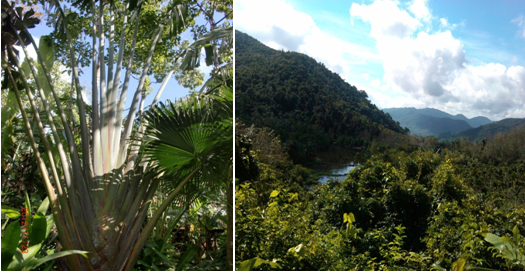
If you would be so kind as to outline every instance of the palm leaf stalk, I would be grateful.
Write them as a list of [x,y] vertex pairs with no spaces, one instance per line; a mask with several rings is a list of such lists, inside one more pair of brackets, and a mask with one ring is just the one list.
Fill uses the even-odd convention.
[[[50,70],[54,60],[52,49],[42,36],[38,47],[28,30],[37,23],[31,16],[32,9],[24,13],[6,0],[2,0],[2,65],[4,72],[4,86],[14,93],[50,200],[61,244],[64,250],[84,250],[89,252],[88,258],[72,255],[59,260],[59,268],[73,270],[129,270],[133,268],[148,236],[164,211],[186,185],[191,183],[208,186],[225,180],[231,165],[232,143],[232,88],[225,84],[212,92],[202,92],[169,104],[154,107],[138,119],[140,123],[138,129],[134,129],[136,117],[143,112],[141,98],[155,48],[162,37],[164,27],[169,28],[170,35],[179,35],[185,28],[188,18],[188,5],[184,3],[168,3],[160,16],[166,19],[154,29],[148,56],[143,65],[138,87],[133,96],[130,109],[126,114],[124,110],[134,58],[134,51],[142,5],[142,1],[130,1],[119,7],[113,2],[84,0],[76,3],[93,11],[92,42],[92,64],[93,68],[91,122],[87,115],[88,106],[84,103],[73,37],[68,25],[74,14],[65,11],[57,1],[45,1],[57,12],[56,27],[64,33],[69,51],[69,67],[72,71],[80,124],[80,136],[75,136],[51,79]],[[173,185],[168,196],[149,220],[147,216],[150,200],[154,195],[163,175],[170,175]],[[20,46],[28,57],[26,46],[32,45],[37,53],[37,63],[27,60],[28,70],[18,62],[16,45]],[[202,45],[197,44],[179,58],[193,61],[184,69],[194,69],[199,63],[197,52]],[[34,132],[23,104],[21,92],[26,92],[37,127]],[[125,62],[126,34],[130,30],[133,34],[130,53]],[[116,20],[122,20],[122,30],[117,34],[114,26]],[[45,78],[38,78],[37,65],[44,71]],[[107,40],[110,54],[105,55]],[[126,70],[121,86],[122,69]],[[104,21],[106,15],[110,18],[108,23]],[[220,81],[215,80],[215,85],[220,86]],[[231,30],[224,35],[231,35]]]

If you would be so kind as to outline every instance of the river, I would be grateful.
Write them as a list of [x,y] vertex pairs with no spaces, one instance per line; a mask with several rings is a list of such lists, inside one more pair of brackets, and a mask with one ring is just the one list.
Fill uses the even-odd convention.
[[322,183],[326,183],[330,178],[334,178],[343,181],[348,173],[359,164],[355,162],[356,152],[353,150],[348,148],[340,147],[332,147],[323,152],[317,154],[317,162],[311,166],[311,169],[319,173],[318,177],[318,181]]

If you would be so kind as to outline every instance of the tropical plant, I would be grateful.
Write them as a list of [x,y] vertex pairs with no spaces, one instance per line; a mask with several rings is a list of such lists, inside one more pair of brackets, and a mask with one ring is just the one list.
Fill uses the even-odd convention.
[[[28,30],[38,23],[33,10],[26,11],[10,2],[2,0],[2,66],[4,73],[3,89],[14,92],[39,170],[49,199],[63,250],[79,249],[90,252],[87,258],[72,254],[59,261],[59,269],[82,270],[128,270],[133,268],[146,241],[163,212],[188,183],[198,183],[202,185],[224,182],[232,175],[213,176],[217,173],[231,173],[232,132],[218,132],[231,128],[232,108],[223,107],[232,101],[232,95],[222,87],[231,74],[218,71],[206,87],[207,91],[171,104],[169,108],[156,107],[149,114],[150,119],[143,119],[145,85],[156,47],[162,39],[179,36],[196,10],[190,8],[193,3],[170,1],[158,7],[157,23],[151,31],[151,42],[145,59],[141,59],[139,83],[127,113],[125,108],[137,41],[137,34],[142,12],[148,7],[144,1],[127,1],[118,4],[114,2],[78,1],[74,3],[80,11],[91,15],[91,27],[88,34],[92,37],[90,56],[93,71],[91,105],[86,105],[80,81],[78,41],[83,39],[75,25],[78,13],[65,8],[57,1],[45,1],[41,3],[53,12],[56,31],[61,33],[68,55],[64,59],[73,79],[73,89],[76,94],[76,110],[79,116],[77,131],[70,127],[68,117],[49,72],[54,60],[54,51],[49,39],[38,47]],[[182,61],[181,70],[193,70],[200,62],[200,48],[214,48],[218,44],[209,42],[232,36],[232,28],[218,28],[201,37],[178,56]],[[176,148],[168,151],[179,155],[174,164],[165,161],[173,158],[153,153],[167,147],[162,141],[154,142],[158,149],[143,149],[142,139],[152,130],[145,130],[152,123],[158,128],[166,128],[173,138],[168,144]],[[151,218],[147,218],[148,206],[160,183],[161,175],[170,175],[174,186]],[[27,46],[32,45],[38,56],[38,61],[46,77],[39,77],[36,64],[28,60],[30,74],[21,67],[15,45],[19,45],[28,57]],[[168,73],[153,103],[157,102],[172,74]],[[31,106],[32,116],[23,108],[23,90]],[[218,54],[218,50],[205,50],[208,59]],[[32,88],[29,84],[31,76],[36,86]],[[161,132],[155,136],[161,140],[165,138]],[[30,126],[32,118],[38,127]],[[171,125],[178,126],[175,133]],[[229,133],[230,145],[225,137]],[[134,33],[128,40],[127,33]],[[162,127],[162,121],[170,125]],[[154,120],[164,118],[160,123]]]
[[497,256],[502,257],[507,260],[507,266],[510,270],[514,267],[517,269],[525,269],[525,256],[523,252],[525,248],[525,240],[522,240],[518,226],[517,225],[512,229],[513,237],[509,238],[505,236],[500,237],[488,232],[484,240],[494,245],[490,249],[498,251]]
[[[25,199],[25,207],[20,211],[2,204],[2,215],[6,215],[8,219],[19,219],[23,222],[15,221],[8,225],[2,232],[2,270],[9,270],[18,271],[35,269],[44,264],[55,259],[69,255],[78,254],[85,256],[86,251],[72,250],[57,252],[53,250],[49,252],[43,251],[43,247],[46,240],[49,236],[54,223],[52,215],[46,215],[49,205],[49,198],[45,199],[38,208],[34,216],[32,214],[32,209],[29,197],[26,192]],[[5,225],[9,222],[6,218]]]

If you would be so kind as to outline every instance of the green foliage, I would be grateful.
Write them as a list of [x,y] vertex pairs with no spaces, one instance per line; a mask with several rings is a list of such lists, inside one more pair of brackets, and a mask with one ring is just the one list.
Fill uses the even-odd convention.
[[[46,240],[49,236],[54,223],[52,215],[46,215],[49,205],[49,201],[47,197],[40,205],[33,216],[31,212],[31,207],[28,196],[26,195],[26,205],[21,214],[16,210],[7,206],[2,205],[2,215],[10,219],[17,219],[21,217],[22,222],[16,221],[11,222],[2,232],[2,270],[12,270],[17,271],[38,269],[41,265],[48,269],[52,267],[51,263],[44,265],[55,259],[69,255],[78,254],[85,256],[86,251],[69,250],[58,252],[54,249],[44,251],[44,245]],[[9,221],[6,219],[4,226]]]
[[306,55],[294,52],[282,52],[268,48],[246,34],[236,31],[236,70],[236,116],[245,124],[271,128],[289,150],[290,157],[297,163],[303,163],[314,157],[312,153],[335,143],[352,147],[362,147],[380,134],[383,128],[389,129],[398,133],[405,133],[400,126],[367,99],[366,93],[347,83],[336,74]]
[[498,252],[497,256],[505,258],[507,261],[507,266],[510,270],[512,268],[521,269],[525,269],[525,255],[522,253],[525,248],[525,240],[521,239],[521,235],[517,224],[512,231],[513,237],[509,238],[505,236],[500,237],[488,232],[484,239],[494,246],[489,248]]
[[[349,173],[347,179],[341,182],[333,180],[306,190],[284,182],[292,173],[293,168],[280,168],[257,160],[260,175],[237,186],[236,201],[237,261],[258,261],[258,266],[250,269],[271,269],[267,264],[258,260],[275,262],[285,270],[448,270],[523,270],[524,236],[522,230],[525,217],[525,200],[523,196],[525,162],[521,159],[496,161],[498,154],[466,152],[473,147],[471,142],[460,142],[451,148],[448,144],[439,143],[440,151],[418,148],[423,144],[435,145],[435,138],[407,137],[408,145],[396,148],[378,142],[371,158]],[[514,141],[515,147],[504,145],[498,149],[505,153],[522,147],[517,136],[521,131],[501,136],[501,140]],[[496,142],[488,141],[484,150],[497,146]],[[263,151],[254,150],[252,155],[258,159]],[[323,264],[322,260],[331,261],[330,265]],[[323,255],[313,250],[322,249]],[[270,155],[263,161],[272,161]],[[258,138],[254,134],[250,139]]]
[[[202,76],[198,71],[182,72],[180,67],[183,51],[196,49],[196,45],[181,41],[180,33],[195,23],[193,19],[199,14],[199,6],[207,1],[169,1],[125,2],[75,1],[67,5],[54,1],[42,2],[53,30],[52,36],[42,36],[38,46],[27,30],[39,22],[34,11],[12,6],[9,1],[2,1],[3,87],[2,102],[9,101],[9,93],[14,93],[18,107],[14,116],[22,117],[27,137],[31,145],[31,152],[14,150],[13,130],[7,130],[8,138],[3,139],[7,149],[2,167],[2,183],[31,186],[17,176],[22,155],[35,160],[35,164],[26,167],[43,186],[50,201],[61,246],[64,250],[81,249],[89,251],[88,257],[73,255],[61,260],[61,268],[77,270],[128,270],[134,267],[144,245],[166,210],[179,194],[189,190],[186,185],[191,184],[194,191],[215,186],[217,191],[231,193],[232,166],[233,100],[233,72],[227,67],[214,67],[213,76],[204,86],[201,91],[166,107],[150,107],[153,119],[143,119],[145,95],[151,91],[148,75],[169,79],[174,73],[183,85],[192,88],[202,84]],[[85,90],[80,84],[81,69],[90,63],[92,68],[92,105],[88,107],[82,98]],[[44,218],[37,213],[32,222],[29,242],[37,242],[45,239]],[[163,195],[163,201],[148,218],[149,206],[162,179],[169,182]],[[64,89],[56,80],[61,74],[53,73],[53,65],[63,63],[72,79]],[[125,109],[131,74],[141,76],[129,109]],[[212,53],[222,61],[231,61],[231,43],[224,42],[219,50]],[[21,47],[28,56],[27,47],[34,48],[38,56],[36,64],[27,57],[22,65],[17,58]],[[231,1],[214,2],[205,9],[213,13],[217,9],[223,12],[233,5]],[[8,194],[2,196],[11,206],[20,200],[10,186]],[[148,122],[155,125],[156,132],[145,136]],[[165,255],[151,245],[151,253]],[[205,35],[208,30],[204,25],[198,35]],[[228,221],[229,236],[234,226]],[[171,152],[176,157],[168,157],[164,152]],[[145,148],[144,141],[154,145]],[[2,120],[13,125],[15,120]],[[169,245],[163,240],[159,247]],[[188,257],[181,266],[187,265]]]
[[241,271],[250,271],[264,264],[268,264],[273,269],[281,269],[281,267],[276,263],[261,259],[258,257],[254,257],[256,258],[249,259],[241,262],[236,270]]

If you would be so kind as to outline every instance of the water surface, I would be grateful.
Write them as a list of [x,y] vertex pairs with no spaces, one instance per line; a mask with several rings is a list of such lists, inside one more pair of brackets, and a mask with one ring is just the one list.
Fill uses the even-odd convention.
[[356,153],[353,149],[346,147],[331,147],[324,151],[317,154],[317,162],[313,164],[311,168],[316,171],[323,173],[328,173],[332,175],[318,175],[318,182],[325,183],[331,178],[337,179],[343,181],[348,173],[358,165],[355,161]]

